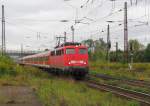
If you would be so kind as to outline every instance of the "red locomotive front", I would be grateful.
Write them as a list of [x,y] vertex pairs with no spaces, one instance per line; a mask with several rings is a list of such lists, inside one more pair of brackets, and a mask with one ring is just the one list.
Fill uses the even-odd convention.
[[65,63],[64,62],[65,68],[65,70],[71,71],[72,73],[77,74],[84,74],[88,73],[88,51],[86,47],[81,45],[78,45],[74,46],[66,46],[65,49],[64,59]]
[[50,62],[51,60],[51,67],[58,69],[62,69],[60,70],[66,73],[70,73],[77,76],[85,76],[88,72],[88,50],[86,46],[82,45],[79,43],[72,43],[68,42],[64,44],[62,44],[62,45],[55,48],[55,50],[51,51]]

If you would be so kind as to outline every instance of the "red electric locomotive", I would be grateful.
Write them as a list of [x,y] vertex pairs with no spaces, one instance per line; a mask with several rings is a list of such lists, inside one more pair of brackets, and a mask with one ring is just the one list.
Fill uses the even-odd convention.
[[87,47],[83,45],[80,43],[73,43],[67,42],[59,46],[55,47],[55,49],[54,50],[42,53],[29,56],[27,56],[23,58],[21,58],[19,63],[22,64],[26,65],[30,65],[42,68],[51,69],[50,71],[59,73],[63,72],[64,73],[69,73],[76,76],[85,76],[88,72],[88,51]]

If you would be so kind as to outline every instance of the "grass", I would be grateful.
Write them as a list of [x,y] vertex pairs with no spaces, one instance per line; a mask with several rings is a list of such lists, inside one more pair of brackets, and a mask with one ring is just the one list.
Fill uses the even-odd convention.
[[95,62],[90,62],[90,69],[92,74],[100,73],[114,76],[120,78],[134,79],[143,80],[150,81],[150,63],[134,63],[133,66],[132,70],[129,70],[128,65],[129,64],[115,63],[104,63],[97,61]]
[[[61,79],[56,79],[58,80],[52,79],[50,80],[43,80],[45,81],[40,80],[40,85],[37,90],[38,93],[37,93],[42,101],[44,101],[44,104],[47,106],[138,106],[139,104],[134,101],[129,101],[122,99],[118,97],[116,97],[110,93],[106,93],[95,90],[88,88],[82,83],[78,83],[70,81],[65,81]],[[36,85],[37,81],[35,79],[32,83],[32,85]]]
[[[14,86],[30,86],[44,105],[47,106],[139,106],[139,103],[135,101],[122,98],[116,96],[110,93],[95,90],[87,87],[84,83],[80,82],[77,82],[73,80],[68,80],[60,78],[55,76],[51,76],[51,75],[38,69],[31,67],[22,67],[14,63],[10,58],[6,57],[0,57],[0,86],[5,86],[9,85]],[[0,96],[0,101],[4,99],[4,98]]]

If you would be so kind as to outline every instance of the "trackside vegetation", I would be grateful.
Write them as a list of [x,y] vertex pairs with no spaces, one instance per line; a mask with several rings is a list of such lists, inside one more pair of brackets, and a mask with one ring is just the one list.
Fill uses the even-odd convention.
[[[80,82],[77,82],[73,80],[69,80],[65,78],[61,78],[56,76],[53,76],[48,73],[32,67],[22,66],[20,66],[14,63],[9,57],[5,56],[4,57],[0,57],[0,86],[27,86],[31,87],[42,103],[46,106],[139,106],[141,105],[137,102],[132,100],[128,100],[120,97],[118,97],[110,93],[95,90],[87,87],[84,83]],[[1,96],[0,101],[3,100]]]
[[150,63],[133,63],[132,65],[132,69],[129,69],[129,65],[128,64],[120,63],[110,63],[98,61],[91,61],[90,64],[90,71],[91,69],[90,73],[94,74],[98,73],[101,74],[105,74],[113,76],[119,78],[133,79],[142,80],[150,81]]

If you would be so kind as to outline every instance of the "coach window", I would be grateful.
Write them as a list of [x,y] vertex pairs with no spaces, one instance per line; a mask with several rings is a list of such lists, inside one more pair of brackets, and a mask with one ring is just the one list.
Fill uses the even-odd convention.
[[60,56],[61,54],[61,50],[57,50],[56,53],[57,56]]
[[39,57],[39,61],[42,62],[43,61],[43,57]]
[[59,53],[59,50],[56,50],[56,54],[58,57]]
[[38,57],[36,57],[36,62],[38,62]]
[[37,57],[37,62],[40,62],[40,57]]
[[44,57],[46,56],[42,57],[42,61],[46,61],[46,57]]
[[45,60],[43,61],[48,61],[48,56],[45,56]]
[[61,50],[58,50],[58,55],[61,55]]
[[80,48],[79,50],[79,54],[87,54],[87,50],[84,48]]
[[65,54],[64,53],[64,49],[61,50],[61,55]]
[[55,55],[55,51],[52,51],[51,54],[51,56],[54,56]]
[[47,57],[46,55],[44,61],[47,61]]
[[41,57],[41,60],[42,62],[45,61],[45,57]]
[[73,48],[67,48],[66,50],[66,54],[75,54],[75,49]]
[[41,61],[42,63],[45,59],[45,57],[41,57]]
[[61,55],[61,50],[59,50],[59,55]]
[[40,57],[40,61],[42,62],[43,61],[43,57]]
[[41,61],[41,57],[38,57],[38,61],[40,62]]

